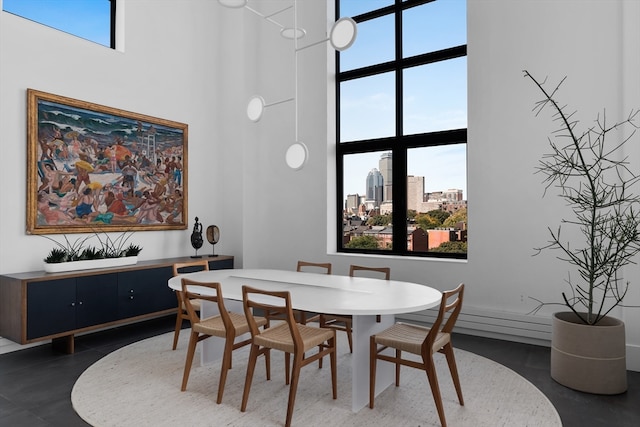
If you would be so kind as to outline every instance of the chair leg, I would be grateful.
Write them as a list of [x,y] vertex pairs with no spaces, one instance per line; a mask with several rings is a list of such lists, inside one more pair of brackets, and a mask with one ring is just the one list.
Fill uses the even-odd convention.
[[460,405],[464,406],[464,402],[461,387],[455,359],[453,351],[453,347],[450,342],[444,346],[443,350],[445,354],[457,394]]
[[290,384],[290,353],[285,353],[285,384],[288,385]]
[[372,410],[374,408],[375,390],[376,371],[377,359],[377,346],[375,342],[375,336],[370,336],[370,374],[369,378],[370,382],[369,389],[369,406]]
[[177,312],[176,319],[176,323],[174,335],[173,345],[172,350],[176,350],[178,341],[183,319],[182,318],[182,312],[180,307],[179,307]]
[[[322,369],[323,363],[323,357],[319,359],[319,364],[318,368],[321,369]],[[322,352],[324,348],[323,345],[319,345],[318,348],[318,352]]]
[[446,422],[442,400],[434,362],[431,352],[425,359],[423,355],[423,362],[424,362],[428,379],[437,410],[442,427],[446,427]]
[[[396,362],[395,367],[395,375],[396,386],[397,388],[400,384],[400,376],[401,364],[398,362]],[[395,353],[396,353],[395,357],[397,361],[401,360],[401,354],[402,354],[401,350],[397,349],[396,349]]]
[[337,399],[337,353],[336,355],[337,347],[336,336],[334,332],[334,337],[328,342],[333,351],[330,354],[331,366],[332,388],[332,395],[334,400]]
[[349,345],[350,353],[353,353],[353,349],[352,334],[351,324],[348,323],[344,326],[346,326],[346,332],[348,340]]
[[241,412],[245,412],[247,404],[253,376],[258,355],[260,349],[258,345],[251,344],[250,354],[247,366],[247,370],[244,389],[243,394],[241,406]]
[[232,354],[234,341],[235,337],[231,337],[231,339],[227,338],[225,344],[222,364],[220,374],[217,399],[217,404],[221,403],[223,395],[228,371],[231,369],[232,361]]
[[185,366],[183,375],[183,379],[181,389],[181,391],[185,391],[186,389],[189,376],[192,365],[193,359],[195,352],[196,346],[198,342],[199,332],[191,332],[190,337],[187,354],[185,362]]
[[[321,328],[325,327],[326,322],[326,318],[324,314],[319,314],[318,319],[320,329]],[[320,358],[318,361],[318,368],[321,369],[322,369],[323,365],[323,358]]]
[[290,427],[292,419],[296,395],[302,362],[302,355],[296,354],[294,357],[292,375],[289,394],[287,412],[286,418],[285,427]]
[[264,353],[265,359],[266,379],[268,380],[272,379],[270,377],[270,349],[266,349],[266,350]]

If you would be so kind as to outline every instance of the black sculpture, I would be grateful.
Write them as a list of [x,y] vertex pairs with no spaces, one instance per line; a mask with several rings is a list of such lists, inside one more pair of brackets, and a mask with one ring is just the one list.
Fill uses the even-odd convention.
[[195,255],[190,258],[202,258],[197,253],[198,249],[202,247],[203,243],[202,228],[201,222],[200,224],[198,217],[195,217],[195,222],[192,234],[191,235],[191,244],[195,250]]

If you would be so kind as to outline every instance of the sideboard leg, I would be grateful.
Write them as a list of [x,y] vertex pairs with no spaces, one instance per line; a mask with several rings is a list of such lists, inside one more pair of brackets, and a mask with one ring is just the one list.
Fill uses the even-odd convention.
[[52,339],[52,346],[55,351],[57,351],[68,354],[73,354],[75,349],[74,346],[74,335],[72,334],[61,337]]

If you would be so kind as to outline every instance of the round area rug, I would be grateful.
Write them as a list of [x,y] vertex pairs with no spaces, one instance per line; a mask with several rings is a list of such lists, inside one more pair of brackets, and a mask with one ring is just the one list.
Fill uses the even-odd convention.
[[[111,353],[87,369],[78,379],[71,393],[72,406],[83,420],[95,427],[159,426],[282,426],[285,420],[288,394],[284,379],[284,356],[279,351],[272,352],[271,381],[266,381],[263,357],[258,359],[246,412],[240,412],[248,352],[248,346],[233,352],[233,369],[229,370],[222,404],[216,404],[220,363],[200,366],[199,350],[195,357],[186,392],[180,391],[187,344],[190,330],[182,330],[178,350],[171,351],[173,332],[138,342]],[[400,387],[390,386],[376,398],[374,409],[364,408],[357,413],[351,412],[350,397],[351,357],[343,334],[338,334],[338,400],[331,399],[330,370],[328,364],[322,369],[313,364],[303,368],[298,388],[292,425],[319,426],[441,426],[425,372],[403,366]],[[472,353],[456,349],[455,354],[466,406],[459,405],[444,355],[436,354],[436,366],[448,426],[499,427],[561,427],[560,417],[550,401],[531,383],[504,366]]]

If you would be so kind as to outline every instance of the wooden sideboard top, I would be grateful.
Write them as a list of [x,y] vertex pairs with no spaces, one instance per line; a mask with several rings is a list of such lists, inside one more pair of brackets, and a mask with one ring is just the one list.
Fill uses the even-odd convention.
[[27,272],[3,274],[0,277],[22,280],[38,281],[43,280],[61,279],[73,277],[89,276],[93,275],[154,268],[166,266],[171,266],[177,262],[186,262],[200,260],[207,260],[210,262],[222,262],[235,259],[233,256],[223,255],[219,255],[215,257],[211,257],[202,254],[201,258],[195,259],[189,256],[139,261],[135,264],[131,265],[116,267],[92,269],[55,273],[48,273],[43,270]]

